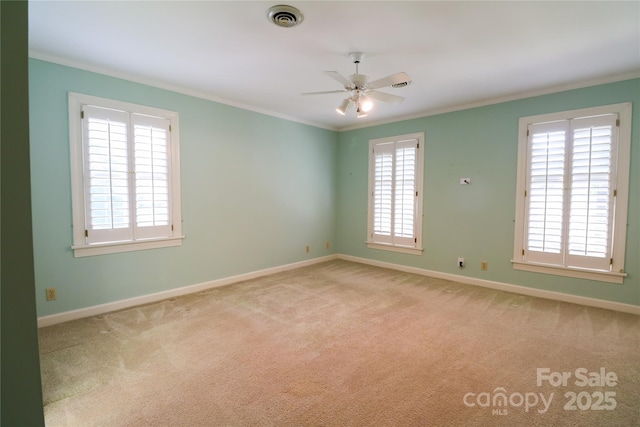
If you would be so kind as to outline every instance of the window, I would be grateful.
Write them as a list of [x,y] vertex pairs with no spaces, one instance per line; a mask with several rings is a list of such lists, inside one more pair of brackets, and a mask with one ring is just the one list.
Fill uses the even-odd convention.
[[631,103],[607,106],[524,118],[520,119],[514,255],[513,262],[516,269],[619,283],[625,278],[624,269],[631,125]]
[[424,145],[424,133],[417,133],[389,138],[376,139],[369,142],[369,179],[368,238],[367,243],[369,248],[382,249],[414,254],[422,254],[422,189],[423,157],[420,150]]
[[73,247],[75,257],[182,245],[181,227],[179,169],[178,113],[79,94],[69,93],[73,228]]

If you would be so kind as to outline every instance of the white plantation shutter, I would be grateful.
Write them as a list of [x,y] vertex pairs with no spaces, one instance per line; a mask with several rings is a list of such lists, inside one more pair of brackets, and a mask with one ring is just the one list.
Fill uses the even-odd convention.
[[137,238],[151,238],[167,236],[171,236],[170,211],[170,183],[169,120],[161,118],[132,114],[134,141],[135,185],[135,221]]
[[402,137],[388,138],[370,141],[370,156],[369,237],[368,242],[378,244],[410,248],[421,248],[420,230],[421,192],[419,188],[421,181],[421,160],[418,154],[420,141],[424,138],[422,134],[413,134]]
[[559,266],[601,270],[609,270],[612,257],[612,234],[614,206],[615,168],[618,114],[607,114],[595,116],[533,124],[528,127],[527,177],[525,221],[525,257],[527,261]]
[[626,276],[624,268],[626,247],[631,145],[632,103],[622,103],[519,118],[517,183],[513,263],[513,269],[613,283],[623,283]]
[[[113,104],[118,106],[139,108],[133,105],[114,102],[105,102],[106,107],[95,105],[78,103],[74,96],[70,96],[70,104],[79,109],[81,122],[81,156],[73,153],[75,145],[72,137],[72,162],[81,158],[82,166],[73,168],[73,176],[82,176],[82,197],[74,197],[74,249],[92,245],[122,245],[131,242],[147,242],[145,247],[175,246],[175,244],[148,244],[153,240],[174,238],[175,202],[179,203],[179,195],[175,194],[179,187],[173,174],[178,165],[173,159],[171,127],[173,116],[170,112],[142,107],[139,109],[168,113],[166,117],[162,117],[109,107]],[[82,201],[83,215],[78,215],[75,209],[77,200]]]
[[608,269],[611,255],[614,183],[613,159],[617,157],[614,143],[617,139],[616,115],[610,114],[605,116],[576,119],[572,120],[573,142],[572,140],[571,183],[567,264],[582,267]]
[[405,246],[416,246],[416,232],[415,228],[416,216],[416,161],[418,140],[410,140],[408,141],[400,141],[395,144],[395,180],[394,203],[394,243]]
[[528,180],[528,223],[526,244],[529,252],[528,256],[530,260],[547,263],[562,264],[562,250],[564,235],[564,203],[565,151],[568,132],[568,125],[566,121],[532,125],[529,129],[530,134]]
[[150,249],[180,246],[182,242],[179,145],[179,114],[173,111],[69,92],[69,127],[73,228],[73,252],[75,257],[80,257]]
[[86,239],[88,243],[129,240],[132,238],[130,206],[128,135],[129,117],[125,112],[90,106],[85,106],[84,110],[85,118],[84,123],[85,179]]
[[392,243],[392,232],[393,198],[393,167],[394,147],[394,143],[378,144],[374,149],[373,153],[374,157],[374,185],[373,204],[373,232],[376,241],[387,243]]

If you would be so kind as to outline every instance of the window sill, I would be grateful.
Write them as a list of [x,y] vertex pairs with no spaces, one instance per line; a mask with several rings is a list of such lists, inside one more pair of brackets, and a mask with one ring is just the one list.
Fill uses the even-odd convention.
[[405,246],[401,246],[367,241],[366,243],[368,248],[373,249],[383,250],[402,253],[409,254],[418,255],[422,255],[423,252],[423,248],[417,248]]
[[627,274],[614,272],[591,270],[572,267],[564,267],[541,264],[520,262],[512,260],[513,268],[518,270],[563,276],[604,282],[622,284]]
[[151,249],[171,247],[181,246],[184,236],[179,237],[169,238],[163,239],[145,240],[133,242],[118,242],[89,245],[75,245],[71,247],[74,253],[74,258],[117,253]]

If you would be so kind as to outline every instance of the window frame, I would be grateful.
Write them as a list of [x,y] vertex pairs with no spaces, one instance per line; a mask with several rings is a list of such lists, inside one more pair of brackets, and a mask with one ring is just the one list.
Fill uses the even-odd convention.
[[[525,117],[519,118],[515,224],[513,257],[511,261],[514,269],[526,271],[621,284],[626,276],[624,268],[627,228],[627,221],[631,140],[631,128],[632,104],[629,102]],[[564,121],[613,114],[618,116],[617,145],[611,149],[614,154],[615,177],[611,180],[616,193],[613,200],[612,239],[610,268],[608,271],[589,268],[530,261],[526,259],[525,243],[527,230],[526,217],[526,199],[529,141],[527,132],[530,126],[547,122]],[[570,164],[571,159],[565,159],[565,165]],[[569,224],[563,223],[566,230]]]
[[[73,242],[71,248],[75,257],[82,257],[150,249],[181,246],[184,238],[182,233],[180,179],[179,116],[177,112],[115,100],[77,93],[68,92],[70,157],[72,209],[72,236]],[[87,243],[85,231],[86,227],[85,184],[85,160],[83,144],[83,125],[82,110],[85,105],[108,109],[123,111],[131,115],[137,114],[162,118],[169,121],[169,167],[171,171],[169,183],[170,204],[172,232],[170,236],[155,238],[144,238],[107,242]]]
[[[422,236],[423,220],[423,185],[424,163],[424,146],[425,136],[424,132],[413,133],[389,137],[373,139],[369,141],[368,182],[368,215],[367,238],[366,243],[368,248],[417,255],[423,254],[423,240]],[[414,186],[416,191],[413,220],[414,230],[414,245],[409,245],[393,242],[393,238],[387,239],[382,239],[387,241],[376,240],[374,230],[374,200],[375,158],[374,149],[377,145],[388,144],[405,143],[413,140],[417,140],[417,150],[416,154]],[[395,165],[396,155],[394,147],[393,159],[392,163]]]

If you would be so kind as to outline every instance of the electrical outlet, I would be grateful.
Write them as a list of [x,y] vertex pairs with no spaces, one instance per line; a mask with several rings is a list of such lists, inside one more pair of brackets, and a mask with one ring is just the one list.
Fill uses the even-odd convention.
[[458,266],[459,268],[463,268],[465,267],[464,258],[460,257],[458,259]]
[[486,270],[484,271],[488,270],[488,262],[486,261],[482,261],[481,264],[481,270]]
[[46,288],[46,300],[48,301],[52,301],[57,299],[57,293],[56,288]]
[[311,248],[307,245],[305,249],[307,254],[308,252],[309,254],[310,249]]

